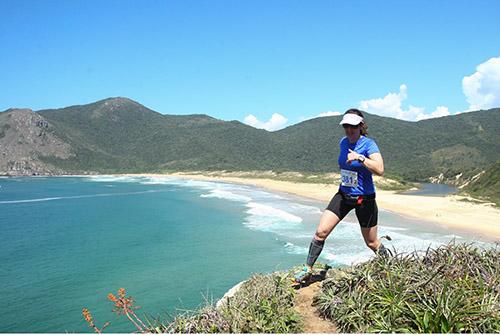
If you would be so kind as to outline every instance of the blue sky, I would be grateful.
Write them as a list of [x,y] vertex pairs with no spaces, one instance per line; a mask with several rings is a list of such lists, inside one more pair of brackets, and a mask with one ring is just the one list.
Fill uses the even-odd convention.
[[224,120],[238,120],[273,130],[319,115],[332,115],[352,107],[361,107],[369,112],[410,120],[500,106],[500,1],[243,1],[231,0],[189,1],[14,1],[0,0],[0,111],[12,107],[27,107],[35,110],[87,103],[113,96],[129,97],[161,113],[172,114],[204,113]]

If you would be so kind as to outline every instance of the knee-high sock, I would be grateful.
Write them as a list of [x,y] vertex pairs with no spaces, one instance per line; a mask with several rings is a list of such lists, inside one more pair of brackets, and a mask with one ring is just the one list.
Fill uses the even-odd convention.
[[321,241],[320,241],[313,238],[310,244],[309,251],[307,259],[307,265],[311,266],[312,267],[316,261],[320,254],[323,248],[325,240]]
[[389,256],[390,254],[388,249],[381,243],[380,244],[379,249],[375,251],[375,253],[380,255],[383,256]]

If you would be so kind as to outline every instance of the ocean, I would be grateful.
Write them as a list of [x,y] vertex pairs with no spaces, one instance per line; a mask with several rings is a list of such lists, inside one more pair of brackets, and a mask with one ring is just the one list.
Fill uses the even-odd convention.
[[[98,326],[109,320],[108,332],[132,332],[134,327],[123,317],[112,313],[112,303],[107,300],[107,294],[123,286],[140,307],[138,315],[167,319],[176,313],[197,308],[206,301],[215,302],[231,287],[255,273],[267,273],[288,268],[305,262],[309,244],[326,204],[286,194],[272,193],[255,187],[229,183],[188,180],[166,177],[89,176],[85,177],[42,177],[0,178],[0,296],[2,300],[0,307],[0,332],[92,332],[82,317],[82,308],[89,308]],[[391,235],[392,241],[383,244],[399,251],[409,251],[440,245],[451,240],[468,241],[473,239],[435,225],[427,224],[380,209],[379,218],[379,235]],[[338,267],[369,259],[374,254],[365,246],[353,211],[334,231],[327,241],[319,261]]]

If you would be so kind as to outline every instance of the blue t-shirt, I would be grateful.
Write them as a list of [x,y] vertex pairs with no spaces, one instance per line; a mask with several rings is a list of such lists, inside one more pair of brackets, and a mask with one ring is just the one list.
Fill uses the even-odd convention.
[[341,191],[347,194],[360,195],[369,195],[375,193],[375,188],[373,183],[372,174],[364,165],[357,161],[353,161],[349,164],[346,163],[348,154],[350,149],[368,158],[372,154],[380,151],[375,141],[365,136],[361,135],[356,143],[350,143],[347,137],[343,137],[340,141],[340,153],[338,159],[338,163],[341,170]]

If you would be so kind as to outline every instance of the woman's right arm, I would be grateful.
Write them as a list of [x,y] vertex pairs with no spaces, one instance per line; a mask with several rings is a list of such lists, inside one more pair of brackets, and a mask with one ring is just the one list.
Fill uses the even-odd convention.
[[384,173],[384,164],[382,156],[379,152],[371,154],[369,157],[365,157],[364,163],[360,163],[362,164],[369,170],[373,173],[381,177]]

